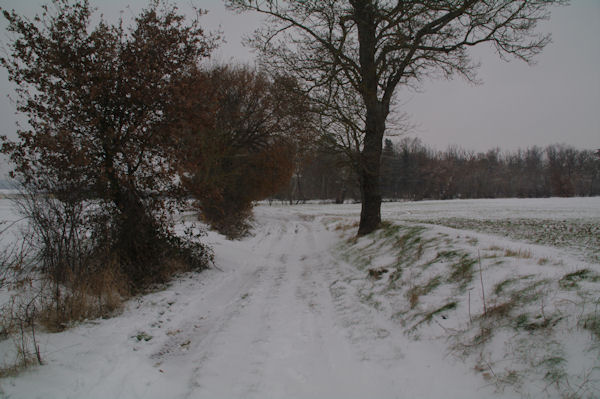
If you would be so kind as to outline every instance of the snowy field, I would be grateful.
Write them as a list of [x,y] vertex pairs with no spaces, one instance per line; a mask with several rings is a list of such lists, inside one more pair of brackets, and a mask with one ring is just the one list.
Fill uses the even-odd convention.
[[[0,381],[0,397],[11,398],[497,398],[600,398],[600,269],[599,254],[600,198],[570,199],[431,201],[383,204],[385,228],[365,238],[354,239],[360,205],[257,206],[252,237],[231,242],[211,232],[206,240],[215,248],[216,267],[204,273],[183,275],[161,291],[131,300],[120,316],[107,320],[93,320],[59,334],[38,334],[44,364]],[[0,341],[0,359],[8,359],[15,346],[8,340]],[[4,220],[17,220],[4,200],[0,200],[0,211]]]

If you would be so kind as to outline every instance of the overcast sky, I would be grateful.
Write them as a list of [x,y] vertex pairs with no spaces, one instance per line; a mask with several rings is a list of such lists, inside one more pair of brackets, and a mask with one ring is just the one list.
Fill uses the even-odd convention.
[[[573,0],[569,7],[554,8],[551,20],[540,25],[539,31],[552,33],[553,41],[536,60],[534,67],[513,59],[510,63],[502,62],[488,47],[476,48],[474,55],[482,64],[478,74],[484,84],[475,86],[459,79],[452,81],[428,81],[418,93],[406,90],[400,92],[401,110],[408,112],[416,128],[412,135],[420,138],[424,143],[441,150],[455,144],[468,150],[483,151],[496,147],[506,150],[562,143],[581,149],[600,149],[600,0]],[[215,52],[214,57],[221,62],[252,62],[254,54],[240,43],[242,35],[251,33],[262,20],[257,16],[249,14],[238,15],[225,10],[221,0],[184,0],[175,2],[184,10],[189,9],[190,2],[210,11],[203,19],[203,25],[209,30],[221,29],[227,42]],[[12,92],[6,71],[0,70],[0,134],[13,135],[16,129],[14,107],[5,97]],[[125,11],[126,16],[136,14],[147,2],[143,0],[89,0],[110,20],[115,20],[128,3],[131,9]],[[32,17],[46,1],[40,0],[0,0],[1,6]],[[5,21],[0,17],[0,41],[6,42]]]

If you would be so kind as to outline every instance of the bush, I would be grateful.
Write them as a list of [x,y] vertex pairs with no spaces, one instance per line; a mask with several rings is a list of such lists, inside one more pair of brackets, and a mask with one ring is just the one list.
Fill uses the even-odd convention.
[[214,228],[230,237],[242,236],[247,229],[253,202],[274,194],[289,182],[295,167],[295,152],[306,142],[301,142],[303,137],[307,137],[312,125],[307,97],[299,92],[296,82],[281,76],[271,76],[248,67],[235,67],[219,66],[207,71],[199,72],[193,75],[181,86],[186,88],[182,95],[185,112],[180,108],[168,119],[176,121],[171,129],[177,131],[183,142],[179,157],[184,187],[191,196],[197,200],[196,204],[205,220]]
[[30,279],[39,281],[35,286],[40,320],[51,330],[61,330],[74,321],[108,316],[120,308],[123,299],[161,283],[168,281],[174,273],[206,268],[212,260],[212,251],[198,241],[199,235],[193,236],[189,232],[185,237],[176,236],[170,224],[166,220],[138,214],[138,218],[107,211],[107,207],[95,202],[89,202],[60,200],[52,196],[34,192],[25,192],[15,200],[16,208],[28,221],[28,228],[23,237],[31,251],[26,274]]

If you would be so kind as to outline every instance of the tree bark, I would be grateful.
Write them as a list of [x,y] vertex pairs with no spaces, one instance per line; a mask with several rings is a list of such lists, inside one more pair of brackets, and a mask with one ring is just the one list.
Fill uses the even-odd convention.
[[385,130],[385,120],[386,116],[379,104],[375,104],[372,110],[367,110],[366,131],[364,145],[360,160],[361,208],[361,215],[358,233],[359,236],[368,234],[379,228],[381,223],[381,205],[382,199],[380,185],[380,177],[382,146],[383,137]]
[[360,71],[362,80],[361,85],[361,93],[366,109],[366,118],[364,144],[360,159],[360,174],[362,209],[358,233],[359,236],[371,233],[380,227],[381,217],[380,165],[381,161],[383,135],[385,131],[385,122],[390,109],[378,99],[378,82],[375,56],[377,43],[375,17],[375,7],[371,0],[354,0],[352,4],[354,8],[354,18],[357,23],[359,46]]

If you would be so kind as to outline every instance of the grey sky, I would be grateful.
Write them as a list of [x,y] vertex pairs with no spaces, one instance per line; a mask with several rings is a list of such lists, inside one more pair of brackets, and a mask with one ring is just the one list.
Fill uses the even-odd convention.
[[[539,27],[539,31],[552,33],[553,41],[537,59],[537,65],[529,66],[517,60],[507,63],[501,60],[487,47],[475,49],[474,55],[482,64],[478,74],[484,84],[475,86],[462,80],[426,82],[419,93],[407,90],[400,92],[401,109],[409,113],[412,121],[418,128],[410,135],[419,137],[427,144],[439,149],[455,144],[468,150],[483,151],[495,147],[508,150],[536,145],[543,146],[555,143],[564,143],[580,149],[600,149],[600,39],[600,0],[573,0],[570,6],[553,9],[552,18]],[[207,30],[221,29],[227,42],[214,54],[217,61],[250,62],[254,55],[240,44],[241,36],[252,32],[260,22],[261,18],[250,14],[237,15],[225,10],[221,0],[193,0],[193,4],[210,11],[202,20]],[[5,70],[0,70],[0,133],[12,136],[16,130],[13,106],[5,97],[12,92]],[[131,9],[126,14],[133,15],[146,4],[146,0],[89,0],[110,20],[116,19],[128,3]],[[33,16],[45,0],[0,0],[0,6]],[[0,18],[1,42],[6,40],[4,20]],[[189,8],[190,0],[176,1],[183,11]]]

